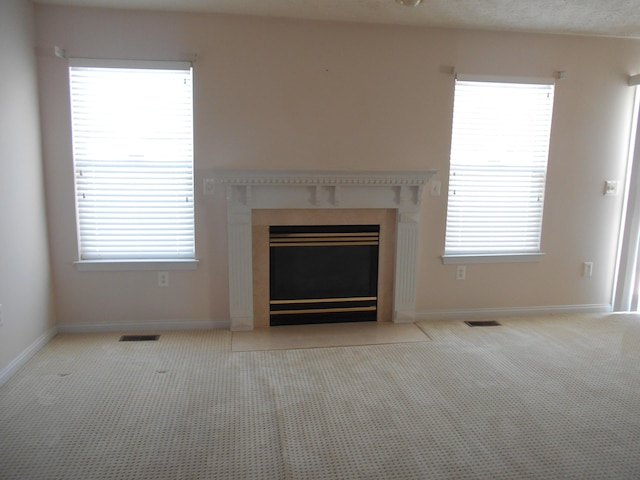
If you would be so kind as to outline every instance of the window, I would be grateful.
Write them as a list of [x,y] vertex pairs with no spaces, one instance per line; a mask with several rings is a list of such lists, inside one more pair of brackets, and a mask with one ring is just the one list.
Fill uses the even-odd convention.
[[169,261],[195,259],[193,164],[193,124],[192,69],[189,63],[149,62],[121,62],[73,60],[69,64],[77,217],[80,261]]
[[538,83],[519,80],[499,81],[457,76],[455,87],[448,204],[444,261],[449,264],[475,257],[475,261],[497,261],[500,255],[509,260],[527,260],[540,253],[541,230],[554,89],[553,81]]

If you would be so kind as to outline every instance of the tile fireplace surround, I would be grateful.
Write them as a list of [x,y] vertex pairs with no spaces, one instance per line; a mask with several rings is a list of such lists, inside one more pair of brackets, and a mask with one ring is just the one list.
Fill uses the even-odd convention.
[[313,210],[323,211],[334,210],[377,209],[395,210],[396,215],[395,244],[392,314],[392,320],[397,323],[415,322],[416,308],[416,270],[421,202],[423,189],[436,171],[320,171],[246,170],[217,170],[213,173],[217,183],[225,185],[227,189],[229,279],[231,330],[251,330],[255,327],[252,216],[252,210],[310,210],[308,218],[313,218]]

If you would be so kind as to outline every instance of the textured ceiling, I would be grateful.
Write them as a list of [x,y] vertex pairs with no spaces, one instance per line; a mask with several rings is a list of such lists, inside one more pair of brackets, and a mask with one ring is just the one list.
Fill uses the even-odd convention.
[[550,33],[578,34],[640,38],[640,0],[426,0],[416,8],[400,6],[395,0],[35,0],[35,3],[65,5],[174,11],[223,13],[309,19],[423,26],[436,26]]

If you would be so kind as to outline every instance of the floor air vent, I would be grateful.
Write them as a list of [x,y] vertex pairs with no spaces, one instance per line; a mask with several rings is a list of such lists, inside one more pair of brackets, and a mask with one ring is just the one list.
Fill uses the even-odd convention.
[[465,321],[465,325],[466,324],[471,327],[485,327],[496,326],[500,326],[501,324],[496,321]]
[[122,336],[121,336],[119,341],[124,342],[129,342],[150,341],[156,341],[158,340],[160,335],[124,335]]

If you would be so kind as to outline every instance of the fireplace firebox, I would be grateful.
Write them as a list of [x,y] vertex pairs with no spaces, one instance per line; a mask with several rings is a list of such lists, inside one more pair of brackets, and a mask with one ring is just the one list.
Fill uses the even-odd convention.
[[303,226],[271,226],[269,230],[270,248],[270,326],[303,324],[369,321],[377,321],[378,256],[380,225],[307,225]]

